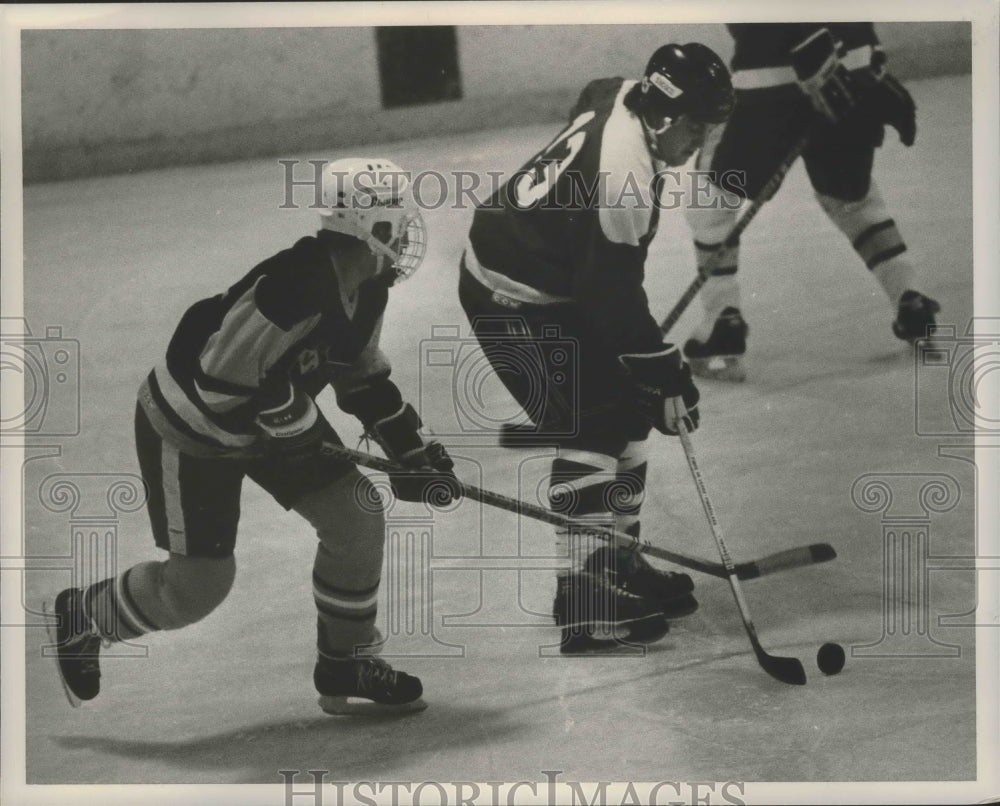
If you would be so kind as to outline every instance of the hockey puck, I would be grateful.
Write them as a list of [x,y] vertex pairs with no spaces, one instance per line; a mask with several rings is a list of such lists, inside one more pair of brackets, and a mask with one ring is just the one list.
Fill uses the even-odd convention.
[[839,673],[843,669],[845,662],[845,652],[842,646],[836,643],[825,643],[820,648],[817,654],[817,664],[821,672],[826,675],[834,675]]

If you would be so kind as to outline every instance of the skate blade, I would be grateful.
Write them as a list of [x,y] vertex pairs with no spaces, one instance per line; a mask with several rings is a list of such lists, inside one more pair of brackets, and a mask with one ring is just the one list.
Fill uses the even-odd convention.
[[421,698],[402,704],[385,704],[358,697],[337,696],[321,695],[317,701],[324,712],[331,715],[360,716],[386,716],[418,712],[427,709],[427,703]]
[[[56,634],[57,617],[54,612],[50,610],[47,601],[43,603],[43,615],[45,619],[47,633],[52,645],[58,654],[58,638]],[[68,701],[73,708],[81,708],[82,702],[72,691],[64,678],[57,654],[55,654],[54,660],[59,680]]]
[[746,373],[740,356],[725,356],[720,355],[706,358],[687,358],[693,375],[704,378],[734,382],[743,382],[746,378]]
[[632,653],[637,649],[660,640],[669,633],[669,623],[665,620],[660,620],[654,623],[638,622],[635,630],[629,629],[622,631],[593,629],[577,636],[564,629],[560,650],[561,654],[590,654],[624,652]]
[[620,632],[627,629],[634,624],[647,621],[662,616],[661,612],[655,612],[648,615],[632,619],[602,620],[592,619],[567,622],[555,622],[558,627],[565,629],[580,630],[585,629],[593,633],[611,633],[616,630]]

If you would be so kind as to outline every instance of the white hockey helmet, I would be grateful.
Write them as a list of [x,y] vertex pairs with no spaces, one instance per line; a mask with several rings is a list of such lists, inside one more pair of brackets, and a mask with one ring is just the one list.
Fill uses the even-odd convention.
[[398,282],[409,277],[418,269],[426,250],[426,233],[423,220],[410,192],[411,181],[408,173],[387,158],[344,158],[329,163],[323,171],[323,209],[320,215],[323,229],[348,235],[366,242],[373,254],[383,256],[389,260]]

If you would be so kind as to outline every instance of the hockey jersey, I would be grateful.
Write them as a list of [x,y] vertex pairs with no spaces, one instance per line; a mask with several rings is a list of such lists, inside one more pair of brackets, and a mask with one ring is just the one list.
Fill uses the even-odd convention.
[[796,79],[791,66],[791,49],[818,30],[826,27],[840,45],[841,60],[849,70],[868,66],[873,51],[879,48],[879,41],[872,22],[845,23],[810,22],[806,23],[749,23],[727,24],[727,28],[734,41],[734,50],[731,62],[734,87],[738,89],[754,89],[793,83]]
[[153,369],[140,391],[140,402],[161,437],[185,452],[205,456],[252,456],[264,439],[254,420],[259,412],[289,398],[289,383],[312,397],[332,382],[339,399],[373,380],[387,378],[391,365],[377,346],[390,280],[379,277],[363,282],[353,298],[343,294],[327,246],[310,235],[259,264],[225,292],[193,304],[183,316],[170,341],[164,361]]
[[624,96],[635,82],[615,78],[592,81],[584,90],[570,114],[570,124],[536,154],[474,213],[465,264],[482,283],[515,299],[537,303],[566,303],[575,305],[610,347],[619,353],[656,350],[662,342],[660,331],[650,312],[643,287],[645,259],[658,222],[658,170],[649,153],[640,121],[622,105]]

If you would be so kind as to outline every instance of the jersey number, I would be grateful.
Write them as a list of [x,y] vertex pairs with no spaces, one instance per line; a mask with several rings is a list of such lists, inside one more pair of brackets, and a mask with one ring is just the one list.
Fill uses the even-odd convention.
[[577,131],[597,115],[594,111],[588,111],[581,114],[536,157],[529,166],[515,182],[514,187],[515,200],[519,206],[527,208],[535,204],[547,196],[558,179],[565,171],[580,151],[586,138],[586,133]]

